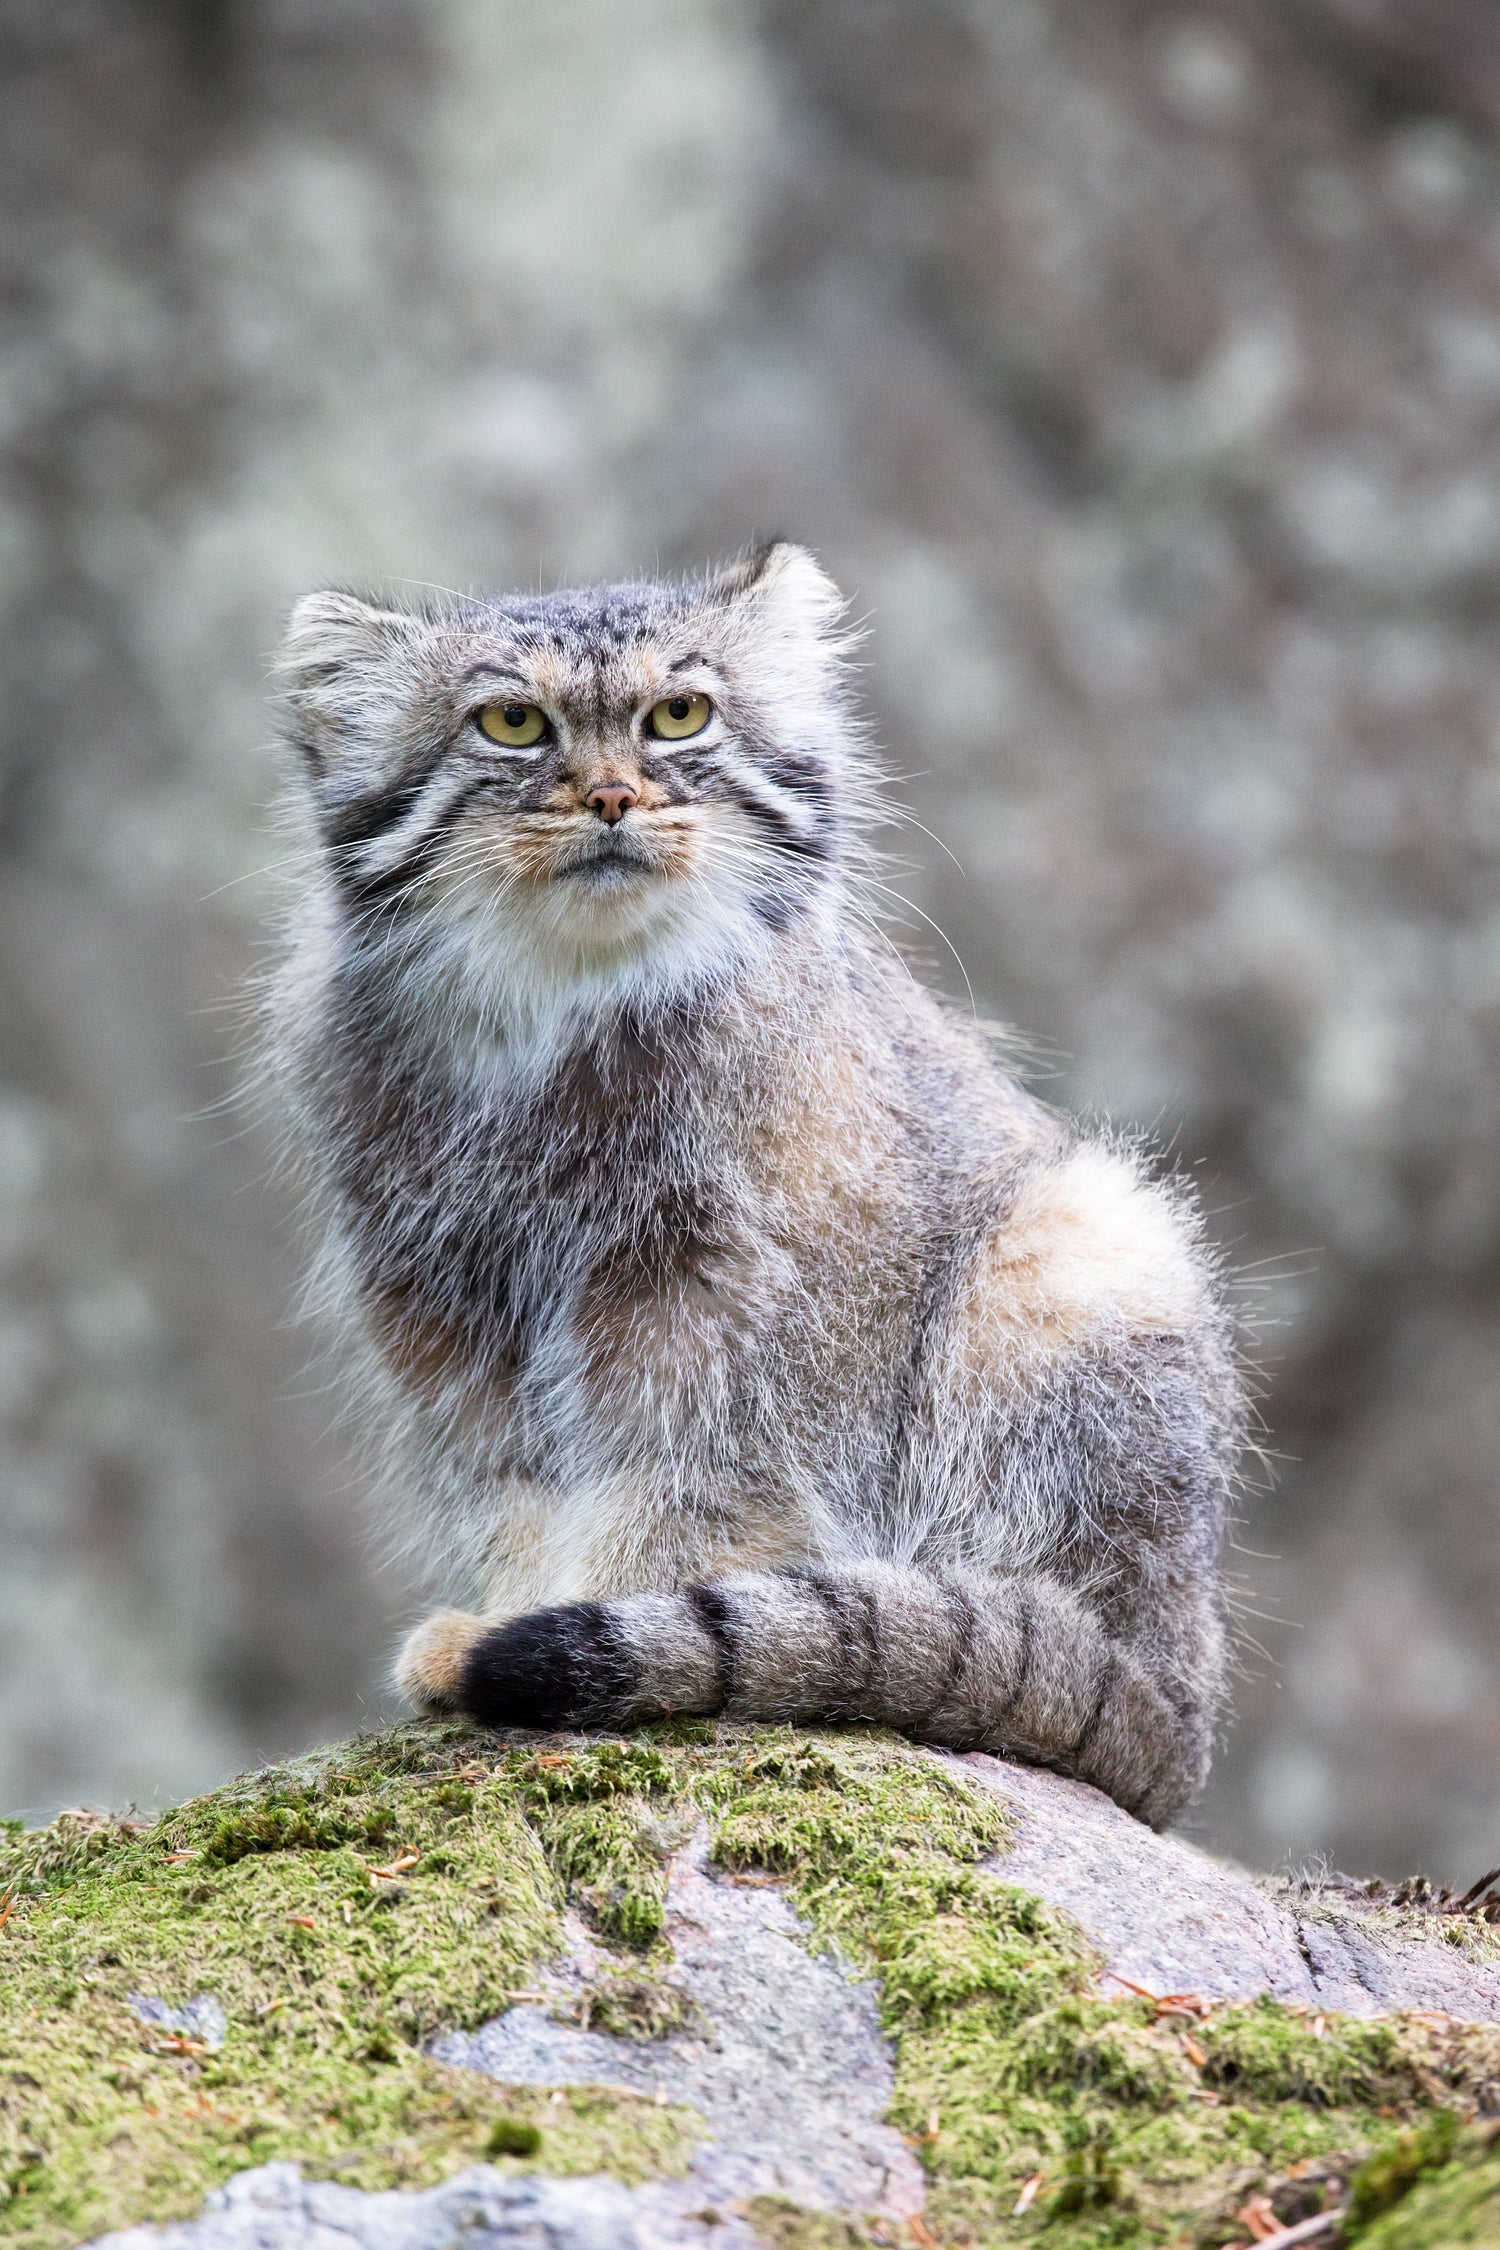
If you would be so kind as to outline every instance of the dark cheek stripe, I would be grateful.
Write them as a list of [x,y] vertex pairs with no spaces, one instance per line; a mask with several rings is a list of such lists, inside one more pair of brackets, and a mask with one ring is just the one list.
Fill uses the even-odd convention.
[[784,932],[803,909],[805,898],[794,899],[782,892],[751,893],[748,901],[751,911],[764,926],[776,934]]
[[[473,799],[496,785],[490,776],[474,776],[455,798],[435,814],[394,867],[366,876],[348,856],[348,846],[334,860],[342,888],[351,899],[362,904],[374,904],[400,890],[430,863],[436,844],[449,832]],[[413,789],[406,808],[416,795]],[[369,835],[360,841],[374,840]]]
[[408,813],[436,770],[434,766],[377,797],[359,802],[345,810],[329,827],[326,840],[331,848],[346,849],[371,842]]
[[777,804],[724,775],[724,792],[747,813],[771,848],[809,866],[822,866],[832,860],[832,847],[825,831],[800,829]]
[[832,857],[828,841],[817,830],[803,831],[778,807],[741,784],[726,777],[725,787],[731,796],[758,826],[774,847],[794,857],[817,863],[825,863]]
[[767,778],[790,794],[802,797],[823,811],[832,805],[833,795],[829,776],[809,761],[789,755],[769,755],[762,762]]

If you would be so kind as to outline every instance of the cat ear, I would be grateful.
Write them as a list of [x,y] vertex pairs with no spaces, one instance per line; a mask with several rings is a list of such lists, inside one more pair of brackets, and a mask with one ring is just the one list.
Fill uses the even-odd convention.
[[392,711],[393,695],[409,677],[409,663],[421,631],[421,620],[339,589],[306,594],[295,603],[276,664],[295,744],[316,776],[350,753],[375,748]]
[[775,540],[760,545],[719,572],[709,582],[710,597],[733,606],[745,605],[788,635],[821,642],[835,636],[847,604],[840,591],[807,548],[789,540]]
[[292,691],[315,687],[346,669],[386,658],[411,642],[418,620],[340,589],[305,594],[294,604],[276,668]]
[[807,549],[790,541],[777,541],[754,550],[709,581],[707,597],[721,624],[715,637],[754,688],[763,706],[788,726],[802,725],[806,710],[845,697],[847,661],[857,638],[843,627],[845,598]]

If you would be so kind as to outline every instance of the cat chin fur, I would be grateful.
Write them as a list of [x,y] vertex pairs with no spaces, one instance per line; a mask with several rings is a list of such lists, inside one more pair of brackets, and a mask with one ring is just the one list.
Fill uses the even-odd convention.
[[630,1009],[655,1017],[684,995],[720,991],[739,979],[772,973],[779,950],[741,890],[717,895],[706,878],[643,878],[638,897],[585,901],[572,929],[562,930],[556,901],[543,899],[530,909],[486,896],[477,881],[418,916],[392,970],[413,1018],[429,1024],[448,1048],[466,1048],[478,1070],[534,1080],[567,1049],[589,1038],[597,1024]]
[[[284,668],[305,796],[328,841],[271,1000],[275,1068],[289,1098],[321,1243],[310,1296],[347,1343],[345,1394],[384,1476],[389,1544],[476,1610],[438,1612],[406,1644],[397,1678],[425,1708],[467,1708],[496,1723],[631,1723],[666,1708],[879,1719],[933,1739],[1034,1757],[1095,1782],[1153,1821],[1167,1818],[1201,1786],[1222,1704],[1226,1648],[1218,1546],[1244,1409],[1216,1267],[1190,1199],[1124,1139],[1082,1134],[1034,1101],[872,936],[860,891],[873,768],[846,701],[838,598],[810,558],[783,548],[697,587],[619,588],[411,617],[338,594],[299,604]],[[427,773],[465,661],[492,646],[535,675],[566,723],[576,680],[582,760],[634,759],[677,804],[685,870],[592,895],[566,882],[491,881],[480,861],[424,842],[469,775],[463,737]],[[699,780],[588,714],[648,698],[684,646],[712,672],[731,717]],[[543,774],[508,779],[520,816],[569,785],[570,734]],[[412,857],[403,895],[362,902]]]

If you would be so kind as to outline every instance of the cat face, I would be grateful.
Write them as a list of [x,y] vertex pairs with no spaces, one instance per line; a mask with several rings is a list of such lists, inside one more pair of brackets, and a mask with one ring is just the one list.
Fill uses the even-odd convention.
[[560,972],[663,946],[735,947],[787,927],[832,881],[847,842],[859,761],[840,690],[839,596],[809,555],[784,543],[697,584],[633,585],[460,604],[435,616],[398,613],[340,593],[308,596],[295,609],[282,664],[290,719],[336,892],[349,912],[368,921],[434,921],[506,938]]

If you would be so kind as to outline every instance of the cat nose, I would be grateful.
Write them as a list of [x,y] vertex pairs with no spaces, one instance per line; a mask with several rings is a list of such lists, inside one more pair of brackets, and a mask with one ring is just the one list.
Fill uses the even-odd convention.
[[585,800],[586,808],[609,824],[615,824],[623,817],[624,813],[638,802],[638,791],[626,784],[619,783],[595,786]]

